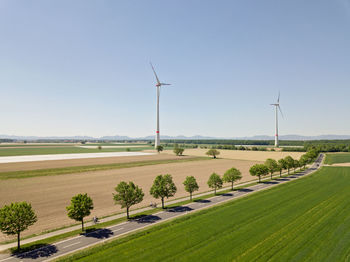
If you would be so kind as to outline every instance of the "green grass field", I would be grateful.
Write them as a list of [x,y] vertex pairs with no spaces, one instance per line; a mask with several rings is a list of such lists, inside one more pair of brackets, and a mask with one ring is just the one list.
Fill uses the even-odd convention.
[[[70,146],[72,147],[64,146],[59,147],[53,147],[45,148],[47,147],[37,148],[15,148],[17,147],[9,148],[0,148],[0,156],[10,156],[31,155],[35,155],[58,154],[81,153],[86,153],[109,152],[123,152],[127,151],[125,147],[121,148],[112,148],[104,147],[100,150],[96,148],[86,148],[78,147]],[[129,150],[132,151],[139,151],[147,149],[154,149],[150,146],[141,146],[139,147],[130,147]]]
[[325,164],[345,163],[350,162],[350,153],[333,153],[329,154],[326,154]]
[[156,226],[135,234],[81,252],[62,261],[112,261],[116,258],[120,261],[286,261],[350,261],[350,168],[339,167],[325,167],[316,173],[305,178],[245,197],[235,201],[190,215]]

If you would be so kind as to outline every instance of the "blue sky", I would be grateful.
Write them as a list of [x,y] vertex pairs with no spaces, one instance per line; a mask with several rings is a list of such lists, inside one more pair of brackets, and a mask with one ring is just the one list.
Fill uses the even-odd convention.
[[26,1],[0,0],[0,134],[49,136],[78,135],[100,136],[113,135],[143,136],[155,133],[155,81],[148,61],[152,61],[161,80],[173,84],[161,91],[161,134],[172,135],[201,135],[223,137],[231,137],[274,134],[274,110],[269,104],[274,102],[281,91],[281,105],[285,118],[280,120],[280,134],[318,135],[323,134],[350,134],[350,124],[348,117],[350,110],[350,0],[246,1],[209,1],[199,0],[159,1]]

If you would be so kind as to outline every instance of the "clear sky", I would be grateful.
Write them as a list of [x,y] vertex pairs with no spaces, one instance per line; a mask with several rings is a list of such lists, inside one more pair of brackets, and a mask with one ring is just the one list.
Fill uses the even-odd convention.
[[172,135],[201,135],[223,137],[262,135],[274,135],[274,108],[268,104],[275,102],[280,89],[284,119],[280,118],[280,135],[291,134],[309,135],[332,134],[350,134],[350,102],[350,0],[273,0],[230,0],[126,1],[62,1],[0,0],[0,134],[49,136],[82,135],[96,136],[113,135],[143,136],[155,133],[156,94],[155,81],[149,64],[152,60],[161,80],[173,84],[161,91],[161,134]]

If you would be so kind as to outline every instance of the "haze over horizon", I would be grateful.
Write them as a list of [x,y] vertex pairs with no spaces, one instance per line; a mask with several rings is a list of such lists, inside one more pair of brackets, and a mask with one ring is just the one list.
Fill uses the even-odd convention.
[[279,91],[281,92],[281,107],[285,117],[279,118],[280,136],[291,134],[310,136],[329,134],[343,135],[350,134],[350,124],[348,120],[350,87],[350,0],[300,1],[201,1],[138,1],[134,2],[108,1],[101,2],[91,1],[17,1],[1,0],[0,5],[0,89],[2,96],[0,104],[1,119],[0,134],[24,136],[84,136],[100,137],[118,134],[134,137],[152,136],[155,132],[156,94],[155,81],[149,62],[153,63],[161,81],[173,84],[162,89],[160,100],[160,135],[176,136],[180,134],[187,136],[198,135],[216,137],[247,137],[261,134],[274,136],[274,108],[269,104],[275,102]]

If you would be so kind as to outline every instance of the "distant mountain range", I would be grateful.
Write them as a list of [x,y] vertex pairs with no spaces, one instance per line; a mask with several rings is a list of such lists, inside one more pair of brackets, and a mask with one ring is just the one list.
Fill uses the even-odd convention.
[[[113,136],[104,136],[99,138],[87,136],[50,136],[46,137],[34,136],[22,136],[4,135],[0,135],[0,139],[24,140],[28,141],[43,140],[95,140],[93,141],[102,140],[106,141],[143,140],[153,140],[155,136],[137,137],[121,136],[117,135]],[[169,136],[163,135],[160,139],[166,139],[173,140],[171,139],[192,140],[197,140],[220,139],[245,140],[274,140],[274,137],[272,136],[261,135],[248,137],[226,137],[228,138],[216,137],[203,136],[197,135],[188,137],[183,135],[175,136]],[[281,140],[337,140],[350,139],[350,135],[333,135],[328,135],[311,136],[291,135],[283,135],[278,138]]]

